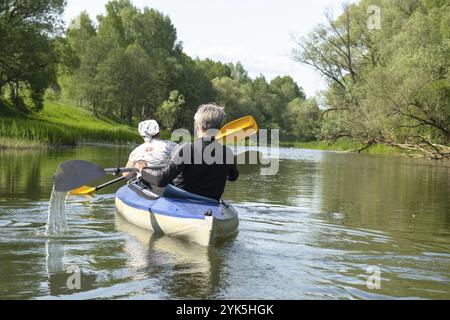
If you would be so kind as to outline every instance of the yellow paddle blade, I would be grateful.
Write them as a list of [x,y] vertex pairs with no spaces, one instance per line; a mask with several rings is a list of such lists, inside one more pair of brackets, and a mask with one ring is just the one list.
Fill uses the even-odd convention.
[[89,195],[93,194],[96,190],[96,188],[95,187],[83,186],[81,187],[71,191],[70,194],[73,195]]
[[259,128],[253,116],[247,116],[242,118],[235,120],[227,124],[221,129],[219,133],[216,137],[216,140],[235,141],[239,141],[244,139],[258,132]]

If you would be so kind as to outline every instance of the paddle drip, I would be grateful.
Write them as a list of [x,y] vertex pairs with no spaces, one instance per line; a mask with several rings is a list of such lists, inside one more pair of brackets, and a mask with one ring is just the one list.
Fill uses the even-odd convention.
[[65,206],[66,200],[69,194],[68,192],[64,192],[56,191],[54,186],[53,188],[49,204],[48,217],[48,221],[46,227],[46,235],[54,235],[63,234],[67,232],[67,222],[65,210]]

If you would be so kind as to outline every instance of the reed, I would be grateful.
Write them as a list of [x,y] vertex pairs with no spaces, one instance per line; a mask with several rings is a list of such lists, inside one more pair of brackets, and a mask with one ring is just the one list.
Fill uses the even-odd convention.
[[8,140],[14,139],[21,141],[20,145],[24,145],[23,141],[36,142],[49,145],[74,145],[80,142],[115,142],[119,143],[130,142],[134,142],[138,141],[138,134],[130,129],[125,127],[119,126],[112,128],[95,128],[77,127],[60,124],[49,123],[41,120],[10,118],[5,118],[0,120],[0,135],[3,139],[2,146],[8,137]]

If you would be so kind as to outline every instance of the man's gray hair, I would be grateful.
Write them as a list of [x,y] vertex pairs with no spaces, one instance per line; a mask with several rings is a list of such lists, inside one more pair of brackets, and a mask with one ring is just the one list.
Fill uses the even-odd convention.
[[205,132],[211,129],[216,129],[220,130],[225,118],[224,108],[213,104],[206,104],[200,106],[194,117],[195,124],[196,128],[200,129]]

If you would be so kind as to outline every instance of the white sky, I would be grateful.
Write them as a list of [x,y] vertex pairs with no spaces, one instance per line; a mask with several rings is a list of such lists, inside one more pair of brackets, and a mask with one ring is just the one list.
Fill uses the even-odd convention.
[[[300,36],[306,35],[315,25],[325,20],[324,16],[325,10],[332,10],[335,16],[340,15],[342,0],[185,0],[132,0],[135,6],[142,8],[147,6],[159,10],[170,17],[178,32],[178,40],[183,42],[185,52],[192,57],[209,58],[226,62],[234,62],[241,61],[252,78],[262,74],[269,80],[279,75],[290,75],[304,90],[307,96],[312,96],[317,91],[325,88],[325,83],[316,72],[292,60],[291,53],[296,44],[291,40],[291,35]],[[83,10],[87,11],[94,21],[97,15],[105,12],[104,7],[108,0],[68,0],[68,4],[65,14],[65,19],[67,23]]]

